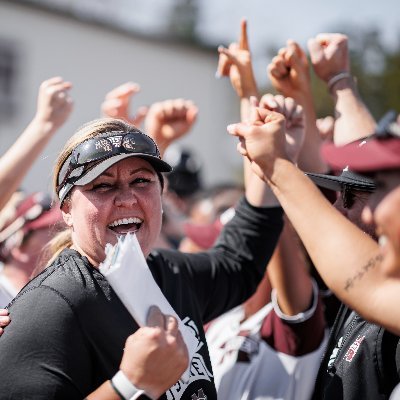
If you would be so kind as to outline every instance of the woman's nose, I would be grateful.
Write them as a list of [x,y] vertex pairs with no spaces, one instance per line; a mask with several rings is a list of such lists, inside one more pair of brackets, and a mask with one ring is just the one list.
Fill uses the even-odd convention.
[[119,190],[115,197],[115,201],[114,202],[117,207],[129,207],[137,203],[137,200],[135,192],[132,188],[125,188]]

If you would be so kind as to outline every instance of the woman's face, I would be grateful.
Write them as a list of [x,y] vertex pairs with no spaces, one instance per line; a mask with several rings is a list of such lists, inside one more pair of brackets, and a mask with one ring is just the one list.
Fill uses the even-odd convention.
[[399,272],[400,268],[400,170],[377,173],[374,177],[377,187],[376,193],[372,194],[367,205],[363,211],[363,219],[366,223],[373,221],[376,226],[376,231],[379,238],[382,253],[385,257],[383,262],[385,268]]
[[105,247],[106,243],[116,244],[118,236],[134,231],[145,257],[149,254],[160,232],[162,216],[161,205],[161,186],[157,175],[151,164],[141,158],[131,157],[118,162],[112,166],[92,182],[84,186],[77,186],[73,189],[70,201],[66,201],[63,207],[64,219],[68,225],[72,227],[72,237],[74,248],[87,257],[96,266],[103,261],[105,256]]

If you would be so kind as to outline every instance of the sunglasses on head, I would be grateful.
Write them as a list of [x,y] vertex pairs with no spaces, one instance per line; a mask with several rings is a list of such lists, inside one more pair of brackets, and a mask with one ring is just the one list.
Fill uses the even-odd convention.
[[134,153],[154,156],[161,159],[160,153],[156,144],[150,137],[139,131],[126,133],[121,131],[113,131],[103,136],[99,136],[85,141],[77,146],[66,160],[60,170],[58,177],[58,183],[57,192],[69,181],[73,181],[80,177],[87,169],[106,159],[116,155]]

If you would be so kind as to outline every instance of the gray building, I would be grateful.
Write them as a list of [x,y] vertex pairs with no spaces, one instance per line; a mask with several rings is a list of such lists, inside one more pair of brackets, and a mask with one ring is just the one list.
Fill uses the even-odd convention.
[[103,13],[99,18],[95,12],[80,13],[65,7],[53,7],[58,3],[74,3],[66,1],[47,2],[43,1],[4,1],[0,2],[0,149],[1,155],[9,147],[29,122],[35,113],[37,92],[41,82],[53,76],[61,76],[73,83],[72,96],[75,102],[73,114],[65,125],[55,136],[35,164],[22,185],[28,191],[49,189],[52,165],[60,148],[70,135],[82,124],[100,116],[100,105],[106,93],[114,87],[126,81],[135,81],[141,85],[141,91],[135,98],[132,106],[148,105],[156,101],[181,97],[193,100],[198,105],[200,112],[194,130],[178,144],[194,149],[203,164],[205,182],[209,184],[240,179],[241,158],[236,152],[236,141],[226,133],[226,125],[239,120],[239,104],[227,79],[215,80],[215,74],[218,58],[216,49],[190,42],[178,41],[159,34],[149,36],[137,31],[126,22],[120,25]]

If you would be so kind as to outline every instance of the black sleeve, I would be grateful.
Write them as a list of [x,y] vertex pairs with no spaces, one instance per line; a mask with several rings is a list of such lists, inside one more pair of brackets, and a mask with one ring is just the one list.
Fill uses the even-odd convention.
[[175,253],[174,258],[190,274],[190,281],[205,323],[243,302],[254,293],[265,272],[267,264],[273,253],[283,226],[282,211],[281,207],[267,208],[252,207],[244,197],[239,203],[234,217],[224,228],[216,245],[208,251],[196,254]]
[[91,372],[90,359],[84,337],[73,311],[65,298],[53,289],[46,286],[41,286],[24,292],[9,308],[11,322],[0,339],[0,393],[5,394],[7,399],[64,400],[83,399],[89,390]]

